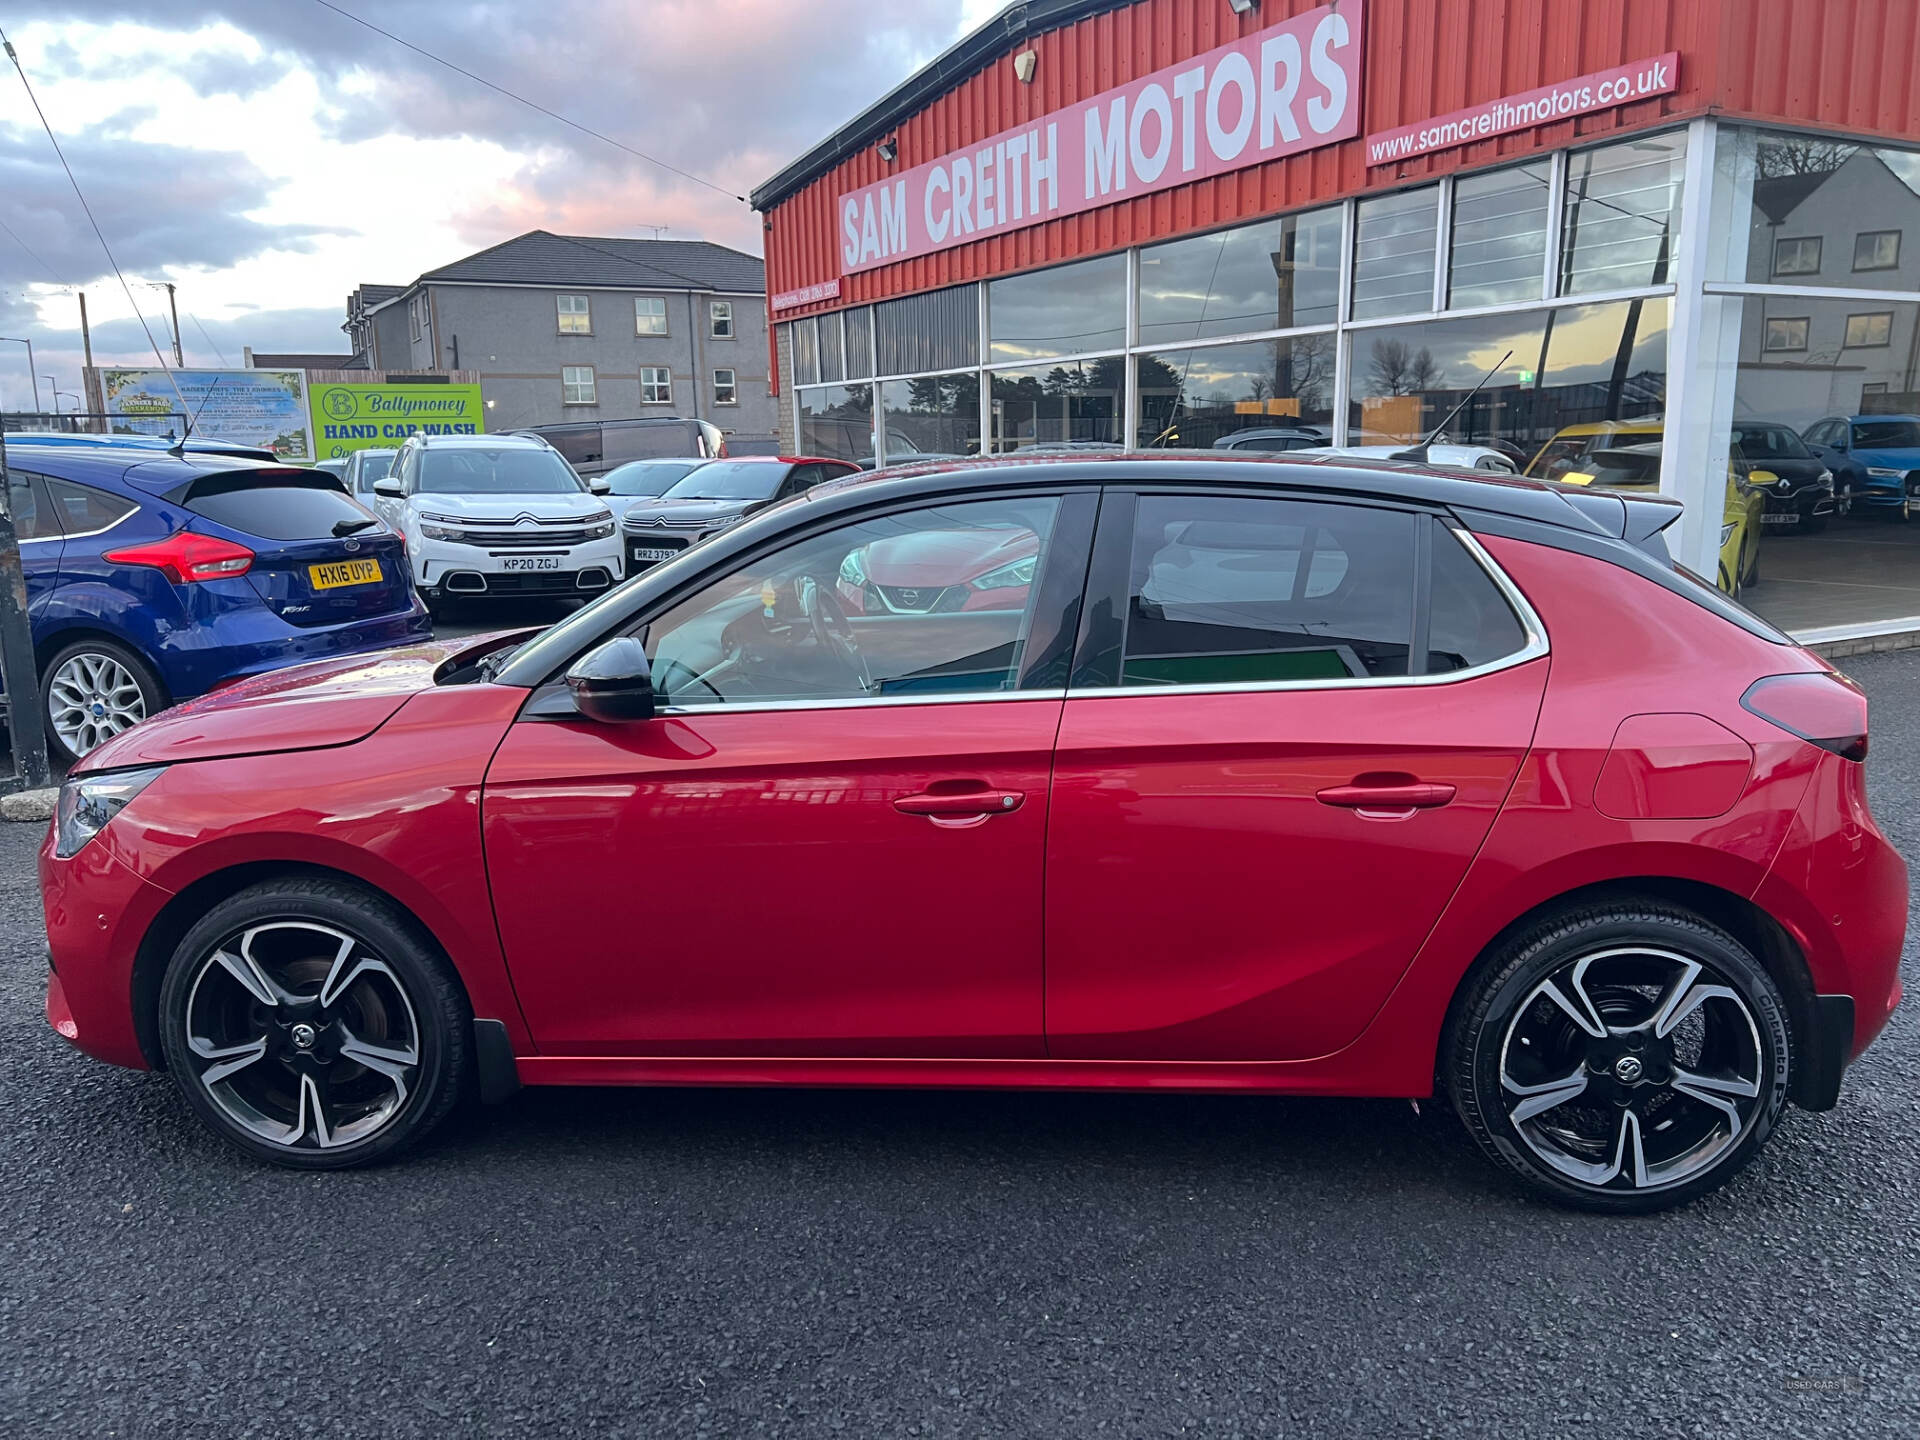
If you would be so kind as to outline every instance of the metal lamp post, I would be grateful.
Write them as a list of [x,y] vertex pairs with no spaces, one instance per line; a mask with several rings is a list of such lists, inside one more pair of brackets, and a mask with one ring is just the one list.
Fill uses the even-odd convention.
[[34,365],[32,348],[30,340],[21,338],[0,336],[0,340],[9,343],[20,343],[26,346],[29,371],[33,394],[34,411],[39,412],[39,401],[37,383],[38,378],[34,371]]

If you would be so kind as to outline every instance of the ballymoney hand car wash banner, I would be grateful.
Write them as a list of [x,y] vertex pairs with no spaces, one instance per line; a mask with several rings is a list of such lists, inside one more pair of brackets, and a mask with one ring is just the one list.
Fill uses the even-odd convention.
[[315,382],[310,388],[311,413],[318,458],[335,458],[368,448],[394,448],[414,434],[484,434],[484,404],[479,384],[407,384]]

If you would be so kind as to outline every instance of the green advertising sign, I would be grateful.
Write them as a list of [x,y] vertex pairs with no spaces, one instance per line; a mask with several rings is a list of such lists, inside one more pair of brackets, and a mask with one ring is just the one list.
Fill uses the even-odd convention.
[[484,406],[479,384],[315,383],[308,390],[317,459],[335,458],[368,448],[394,448],[414,434],[484,434]]

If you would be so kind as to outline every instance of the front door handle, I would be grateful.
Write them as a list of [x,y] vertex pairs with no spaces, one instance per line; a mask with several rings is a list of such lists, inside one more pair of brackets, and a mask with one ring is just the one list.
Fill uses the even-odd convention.
[[1444,806],[1454,799],[1457,787],[1449,784],[1411,781],[1402,783],[1354,783],[1326,788],[1316,792],[1320,803],[1343,808],[1385,811],[1403,811]]
[[903,813],[937,819],[973,819],[1008,813],[1018,809],[1024,801],[1024,791],[989,789],[973,789],[956,792],[924,792],[900,797],[893,802],[896,809]]

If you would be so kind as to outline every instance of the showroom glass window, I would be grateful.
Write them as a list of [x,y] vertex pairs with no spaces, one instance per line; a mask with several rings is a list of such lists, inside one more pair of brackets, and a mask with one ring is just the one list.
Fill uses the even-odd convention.
[[1120,253],[996,280],[989,285],[988,306],[990,362],[1019,361],[1121,348],[1125,343],[1126,283],[1127,265],[1125,253]]
[[1135,355],[1141,422],[1134,442],[1140,448],[1209,448],[1243,433],[1270,432],[1275,439],[1305,438],[1325,444],[1324,437],[1303,435],[1300,426],[1331,424],[1336,344],[1332,332],[1284,339],[1198,347]]
[[[1920,151],[1859,143],[1828,137],[1777,133],[1728,126],[1719,131],[1716,182],[1730,212],[1746,221],[1737,225],[1731,250],[1716,256],[1712,280],[1920,292],[1920,259],[1902,238],[1920,226]],[[1809,350],[1819,352],[1824,327],[1816,315]]]
[[1121,682],[1125,686],[1211,685],[1363,679],[1407,675],[1413,628],[1416,516],[1406,512],[1292,500],[1191,495],[1147,496],[1137,505]]
[[1412,326],[1354,333],[1349,389],[1359,423],[1349,443],[1396,443],[1422,437],[1485,377],[1491,364],[1512,353],[1447,428],[1448,441],[1498,447],[1519,465],[1589,448],[1594,434],[1622,426],[1640,441],[1659,442],[1663,430],[1669,301],[1658,298],[1453,319]]
[[874,458],[873,411],[873,387],[867,384],[799,389],[797,393],[799,408],[799,450],[802,454],[850,461],[870,466]]
[[1551,166],[1544,161],[1459,178],[1453,191],[1448,306],[1457,310],[1542,299],[1548,237]]
[[980,373],[974,371],[883,382],[879,387],[885,427],[885,463],[892,465],[927,457],[955,458],[980,453]]
[[1139,339],[1142,344],[1190,341],[1215,336],[1333,324],[1337,313],[1343,221],[1339,206],[1150,246],[1140,252]]
[[1674,131],[1574,153],[1568,157],[1559,292],[1564,295],[1607,292],[1665,284],[1671,281],[1680,222],[1686,151],[1685,131]]
[[827,314],[817,318],[819,361],[819,379],[823,382],[833,383],[847,379],[842,318],[839,314]]
[[704,587],[650,623],[644,636],[656,687],[663,703],[688,707],[814,701],[966,698],[1014,691],[1019,680],[1042,569],[1060,502],[1048,496],[946,504],[864,519],[790,545]]
[[988,373],[991,387],[991,453],[1002,454],[1042,446],[1120,447],[1124,414],[1125,356],[1116,356],[1090,361],[1073,361],[1016,370],[999,370]]
[[1432,186],[1363,200],[1357,207],[1352,314],[1355,320],[1431,311],[1438,224],[1438,187]]
[[818,383],[820,379],[820,359],[817,321],[814,316],[793,322],[792,333],[793,362],[796,382],[805,385]]

